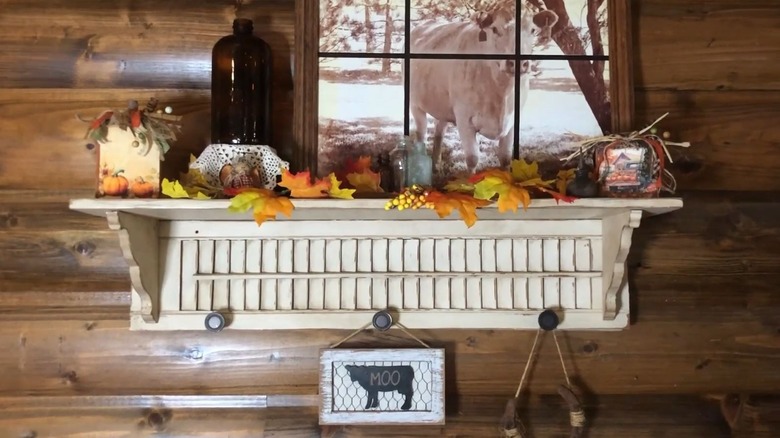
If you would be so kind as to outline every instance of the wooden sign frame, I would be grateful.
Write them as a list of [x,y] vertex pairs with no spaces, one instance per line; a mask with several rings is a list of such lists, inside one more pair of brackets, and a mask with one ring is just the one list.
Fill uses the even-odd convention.
[[[444,349],[425,348],[407,349],[324,349],[320,355],[320,403],[319,424],[324,425],[441,425],[445,423],[445,390]],[[366,387],[376,387],[373,398]]]

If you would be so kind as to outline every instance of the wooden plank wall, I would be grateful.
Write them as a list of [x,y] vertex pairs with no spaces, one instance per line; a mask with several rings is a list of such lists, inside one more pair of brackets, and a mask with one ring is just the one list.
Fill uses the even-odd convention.
[[[217,38],[229,31],[233,17],[251,17],[274,48],[277,78],[276,140],[283,154],[290,154],[291,61],[294,15],[293,0],[117,0],[0,0],[0,352],[0,437],[168,435],[172,436],[317,436],[316,412],[309,407],[271,410],[103,409],[77,407],[88,396],[159,394],[313,394],[317,388],[317,350],[344,337],[345,331],[261,333],[140,333],[128,331],[129,280],[115,234],[101,220],[67,211],[69,198],[92,195],[94,156],[82,139],[85,127],[73,114],[89,115],[132,98],[158,97],[185,117],[185,138],[166,166],[172,176],[208,139],[209,52]],[[675,153],[675,169],[686,205],[680,212],[646,220],[637,233],[630,257],[635,325],[622,333],[568,333],[563,344],[593,422],[589,436],[681,437],[777,436],[780,377],[780,130],[780,4],[775,0],[634,0],[637,111],[640,123],[671,111],[663,126],[695,147]],[[433,429],[346,429],[334,431],[336,436],[436,435],[495,436],[505,400],[515,392],[533,334],[495,331],[438,331],[418,333],[429,343],[447,348],[448,425]],[[553,389],[563,380],[549,339],[532,374],[526,415],[537,436],[562,436],[568,419]],[[353,340],[350,345],[406,345],[407,339],[394,334]]]

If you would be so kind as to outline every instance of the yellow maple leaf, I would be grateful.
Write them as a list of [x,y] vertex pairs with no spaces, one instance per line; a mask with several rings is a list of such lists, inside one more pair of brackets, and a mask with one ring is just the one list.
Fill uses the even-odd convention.
[[560,170],[557,174],[556,183],[556,188],[558,192],[565,195],[568,184],[574,179],[576,170],[574,167],[570,169],[565,169]]
[[376,193],[383,192],[382,188],[380,187],[381,177],[378,173],[374,172],[369,169],[365,169],[359,173],[350,173],[346,175],[347,180],[352,187],[354,187],[357,193]]
[[499,212],[511,211],[516,212],[521,203],[526,210],[531,200],[529,191],[525,187],[524,182],[514,182],[514,176],[506,171],[495,169],[483,173],[480,180],[475,185],[474,197],[478,199],[490,200],[497,196],[497,205]]
[[259,225],[268,220],[274,220],[279,213],[283,214],[290,218],[294,207],[289,198],[277,196],[272,190],[253,188],[244,189],[232,198],[228,210],[234,212],[244,212],[253,209],[253,217],[257,224]]
[[477,219],[476,209],[490,203],[485,200],[477,199],[470,195],[464,193],[454,192],[444,193],[436,191],[431,191],[426,198],[426,202],[430,203],[441,219],[448,216],[456,209],[458,210],[461,218],[470,229],[476,223]]
[[353,199],[353,195],[356,190],[354,189],[345,189],[340,187],[341,183],[336,177],[335,173],[330,173],[328,177],[330,184],[329,192],[330,197],[334,198],[345,199]]
[[312,185],[310,171],[304,171],[294,174],[285,168],[282,173],[282,178],[278,185],[286,188],[290,190],[290,196],[296,198],[320,198],[327,197],[330,189],[330,182],[323,179],[316,179]]
[[539,172],[539,167],[537,162],[533,161],[529,163],[523,159],[521,160],[513,160],[510,167],[511,169],[511,174],[515,182],[521,183],[522,186],[533,186],[550,187],[552,182],[543,180]]
[[176,199],[187,198],[200,199],[198,200],[207,199],[211,199],[209,196],[195,189],[184,187],[178,180],[171,181],[166,178],[165,177],[161,183],[161,192],[168,197]]

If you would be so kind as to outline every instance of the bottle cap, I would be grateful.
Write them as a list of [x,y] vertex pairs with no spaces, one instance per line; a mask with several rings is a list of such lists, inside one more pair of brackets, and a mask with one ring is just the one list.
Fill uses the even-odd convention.
[[236,18],[233,23],[233,31],[240,33],[251,33],[253,30],[253,22],[251,19],[241,18]]

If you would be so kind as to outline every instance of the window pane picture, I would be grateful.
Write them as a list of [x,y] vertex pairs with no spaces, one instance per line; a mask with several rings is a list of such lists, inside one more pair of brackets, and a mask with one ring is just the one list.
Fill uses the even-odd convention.
[[434,161],[434,184],[441,185],[454,178],[470,175],[486,168],[507,166],[513,157],[542,162],[543,168],[560,167],[559,158],[570,154],[579,141],[611,131],[607,1],[603,0],[412,0],[408,11],[404,0],[321,0],[320,48],[318,172],[322,177],[351,158],[366,154],[375,157],[392,149],[405,134],[424,142]]

